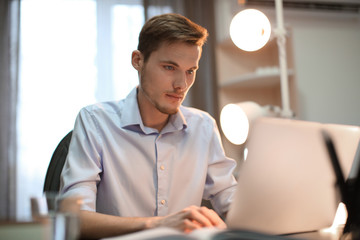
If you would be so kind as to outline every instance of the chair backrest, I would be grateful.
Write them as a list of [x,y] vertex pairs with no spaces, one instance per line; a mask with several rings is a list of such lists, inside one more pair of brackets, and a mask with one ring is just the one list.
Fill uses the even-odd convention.
[[68,150],[72,135],[72,131],[70,131],[60,142],[54,152],[50,161],[48,169],[46,175],[43,190],[43,192],[52,192],[56,193],[59,192],[60,186],[60,177],[68,152]]

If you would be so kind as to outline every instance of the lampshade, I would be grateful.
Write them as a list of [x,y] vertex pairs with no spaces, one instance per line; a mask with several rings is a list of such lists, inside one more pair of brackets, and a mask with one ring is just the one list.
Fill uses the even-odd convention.
[[241,145],[247,140],[251,126],[256,119],[260,117],[281,117],[281,107],[271,105],[261,106],[254,102],[248,101],[246,102],[226,104],[221,111],[220,118],[220,124],[223,132],[226,138],[232,143],[236,145]]
[[271,25],[269,19],[261,11],[254,9],[247,9],[242,11],[235,15],[231,22],[230,27],[230,36],[235,45],[241,49],[245,51],[255,51],[263,47],[268,41],[270,37],[271,33]]
[[246,140],[248,136],[249,131],[252,120],[260,116],[264,115],[264,109],[257,104],[253,102],[244,102],[240,103],[234,104],[229,104],[224,107],[221,112],[220,117],[220,122],[222,130],[225,136],[228,140],[234,144],[238,145],[243,144]]

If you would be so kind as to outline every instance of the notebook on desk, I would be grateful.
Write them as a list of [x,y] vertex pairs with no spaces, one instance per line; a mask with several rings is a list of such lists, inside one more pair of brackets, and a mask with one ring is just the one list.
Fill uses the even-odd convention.
[[349,174],[360,136],[360,128],[352,126],[323,124],[296,120],[273,118],[261,118],[254,124],[247,144],[248,152],[248,157],[239,169],[237,190],[234,201],[230,208],[226,221],[229,228],[263,232],[278,235],[319,230],[331,226],[340,200],[338,190],[335,186],[336,179],[321,132],[324,128],[331,135],[338,150],[340,162],[346,176]]

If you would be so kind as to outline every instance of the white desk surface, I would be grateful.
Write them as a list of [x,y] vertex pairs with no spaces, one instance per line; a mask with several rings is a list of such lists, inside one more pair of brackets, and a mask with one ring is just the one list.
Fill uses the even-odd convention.
[[[174,229],[168,228],[159,228],[155,229],[146,230],[134,233],[116,237],[101,239],[104,240],[137,240],[141,239],[146,240],[146,239],[151,240],[160,239],[164,240],[177,238],[175,239],[203,240],[211,240],[215,234],[220,232],[223,230],[211,229],[204,229],[196,230],[189,234],[185,234],[181,232]],[[314,240],[339,240],[342,232],[343,226],[339,226],[338,228],[326,229],[318,231],[304,233],[294,234],[289,235],[284,237],[291,239]],[[258,238],[261,239],[267,239],[265,238]],[[346,238],[342,240],[347,240]]]

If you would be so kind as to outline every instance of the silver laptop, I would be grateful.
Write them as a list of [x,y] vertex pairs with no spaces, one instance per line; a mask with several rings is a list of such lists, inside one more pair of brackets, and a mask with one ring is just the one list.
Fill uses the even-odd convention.
[[333,222],[340,199],[339,191],[335,185],[336,179],[321,131],[325,128],[334,141],[345,177],[349,174],[356,151],[360,137],[360,128],[355,126],[328,124],[295,120],[274,118],[259,118],[252,128],[247,144],[248,154],[246,161],[240,166],[238,176],[238,186],[234,201],[230,208],[226,221],[229,228],[263,232],[277,235],[313,231],[329,227]]

